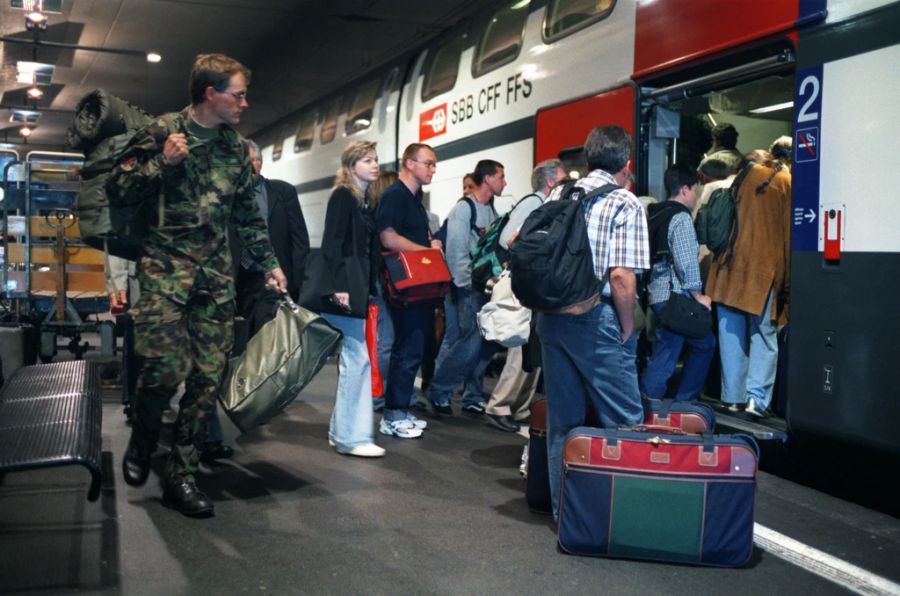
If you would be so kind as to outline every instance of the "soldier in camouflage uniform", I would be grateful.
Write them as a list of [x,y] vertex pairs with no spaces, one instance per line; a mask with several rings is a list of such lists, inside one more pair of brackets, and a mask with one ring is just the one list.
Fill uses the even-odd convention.
[[122,201],[145,201],[155,208],[157,221],[146,237],[138,275],[142,295],[131,312],[135,322],[135,350],[143,360],[131,439],[123,461],[123,476],[130,485],[142,485],[149,475],[150,457],[156,447],[163,415],[182,380],[187,384],[175,425],[172,450],[165,469],[163,503],[189,516],[212,516],[213,502],[195,487],[194,478],[210,412],[221,383],[232,341],[235,293],[231,252],[228,245],[228,228],[233,227],[251,257],[267,271],[267,281],[286,292],[286,280],[270,247],[265,224],[254,201],[250,161],[240,135],[233,129],[247,105],[246,93],[251,72],[239,63],[221,54],[198,55],[190,77],[191,105],[183,111],[158,118],[136,136],[111,175],[108,191]]

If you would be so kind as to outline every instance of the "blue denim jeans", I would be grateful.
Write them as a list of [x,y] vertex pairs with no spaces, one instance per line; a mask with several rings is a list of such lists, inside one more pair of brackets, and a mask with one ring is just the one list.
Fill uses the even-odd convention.
[[[656,325],[656,340],[653,345],[653,351],[641,380],[641,391],[647,396],[653,399],[663,399],[666,395],[667,382],[673,374],[684,345],[688,346],[678,386],[674,397],[676,401],[696,400],[699,396],[704,384],[715,351],[716,341],[711,329],[705,337],[698,339],[687,338],[661,326]],[[651,305],[658,322],[666,302]]]
[[487,297],[482,293],[463,288],[455,288],[456,300],[449,294],[445,299],[445,335],[438,354],[434,375],[428,388],[428,397],[432,403],[440,405],[449,405],[454,391],[461,383],[465,382],[465,388],[461,402],[463,406],[469,405],[482,404],[486,401],[482,388],[484,373],[491,358],[496,351],[496,346],[491,342],[484,342],[477,323],[477,314],[487,301]]
[[554,518],[558,516],[562,459],[564,444],[567,433],[574,428],[585,424],[588,410],[592,410],[603,427],[638,424],[644,417],[638,386],[636,363],[637,336],[633,333],[625,342],[621,341],[621,327],[614,307],[607,302],[601,302],[592,310],[581,315],[539,315],[537,328],[542,345],[542,354],[548,410],[547,433],[549,475]]
[[360,445],[371,443],[373,438],[373,420],[370,364],[365,339],[365,319],[322,313],[324,318],[343,333],[343,344],[339,359],[339,370],[336,394],[336,399],[329,426],[329,437],[339,448],[350,449]]
[[[378,364],[382,379],[383,387],[386,392],[387,381],[390,367],[391,356],[394,340],[394,330],[389,307],[385,298],[381,295],[377,295],[372,298],[372,302],[378,305],[379,311],[377,323],[377,348]],[[384,406],[384,394],[378,396],[374,396],[373,407],[377,410]]]
[[395,338],[392,351],[385,395],[384,418],[389,421],[406,419],[410,403],[410,396],[415,394],[414,381],[423,357],[425,342],[425,333],[433,331],[433,309],[429,306],[414,306],[405,308],[390,308]]
[[719,331],[719,348],[721,363],[721,400],[730,404],[744,404],[749,399],[753,399],[761,412],[770,404],[772,398],[778,358],[777,326],[769,317],[775,289],[771,289],[761,314],[751,314],[716,303]]

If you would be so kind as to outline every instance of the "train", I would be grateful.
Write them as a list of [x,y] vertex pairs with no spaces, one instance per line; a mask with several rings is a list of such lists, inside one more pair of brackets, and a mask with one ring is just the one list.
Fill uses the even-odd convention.
[[321,241],[325,209],[343,148],[355,139],[376,141],[382,167],[396,169],[403,149],[413,141],[431,144],[438,158],[437,172],[423,199],[428,209],[443,218],[461,195],[461,178],[483,157],[503,163],[509,185],[495,205],[500,213],[530,191],[529,176],[536,162],[558,157],[575,176],[586,172],[581,146],[593,126],[618,123],[635,137],[633,192],[664,199],[662,173],[674,160],[696,166],[709,146],[709,128],[728,121],[739,131],[738,150],[765,148],[783,134],[793,138],[791,321],[786,364],[787,401],[783,410],[788,433],[807,433],[900,456],[900,366],[889,345],[900,333],[900,316],[895,315],[900,267],[900,210],[895,208],[900,154],[900,80],[894,69],[900,62],[900,2],[877,0],[510,0],[491,3],[438,37],[309,104],[253,135],[262,148],[264,176],[288,181],[296,187],[314,247]]

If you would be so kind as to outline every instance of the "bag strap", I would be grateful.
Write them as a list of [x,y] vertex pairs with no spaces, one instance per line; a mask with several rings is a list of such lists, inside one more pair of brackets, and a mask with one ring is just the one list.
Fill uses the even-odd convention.
[[739,196],[738,192],[746,177],[753,168],[754,162],[749,162],[744,167],[735,178],[729,190],[734,204],[734,215],[726,244],[722,251],[724,255],[723,266],[728,267],[734,255],[734,247],[739,231],[739,216],[738,212]]
[[[467,195],[465,195],[457,202],[464,201],[469,205],[470,211],[470,230],[477,231],[475,232],[480,233],[476,223],[477,218],[477,214],[474,200]],[[494,206],[491,206],[492,211]],[[493,212],[496,214],[496,211]]]

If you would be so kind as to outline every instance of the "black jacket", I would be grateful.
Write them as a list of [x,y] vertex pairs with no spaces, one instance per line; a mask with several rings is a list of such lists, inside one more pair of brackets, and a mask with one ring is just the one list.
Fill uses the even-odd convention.
[[[370,293],[370,254],[374,226],[374,222],[371,215],[346,188],[338,187],[333,192],[328,202],[321,250],[327,267],[327,273],[330,283],[326,283],[329,293],[342,292],[350,292],[352,303],[357,296],[360,301],[367,300]],[[354,267],[354,271],[347,270],[350,266]]]
[[305,269],[310,250],[310,246],[308,232],[295,188],[285,181],[265,179],[267,193],[269,238],[278,261],[288,280],[288,288],[290,295],[296,299],[305,274]]

